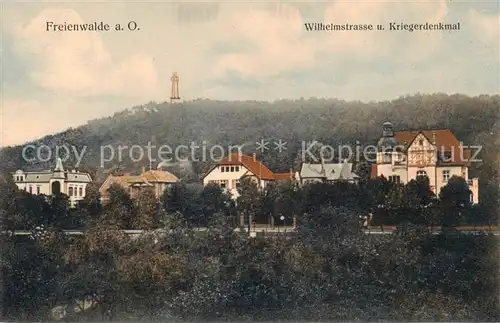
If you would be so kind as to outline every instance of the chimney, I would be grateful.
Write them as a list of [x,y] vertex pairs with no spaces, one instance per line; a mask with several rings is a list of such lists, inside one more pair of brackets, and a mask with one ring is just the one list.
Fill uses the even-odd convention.
[[256,161],[256,153],[253,153],[253,160]]
[[432,142],[434,146],[436,143],[436,134],[434,131],[432,134]]

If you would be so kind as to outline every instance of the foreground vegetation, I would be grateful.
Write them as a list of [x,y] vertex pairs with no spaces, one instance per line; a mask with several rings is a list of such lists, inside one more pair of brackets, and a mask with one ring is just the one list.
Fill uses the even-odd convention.
[[[75,304],[84,299],[91,299],[95,304],[88,321],[118,320],[130,316],[147,320],[185,319],[190,320],[382,320],[498,320],[498,243],[494,235],[464,235],[452,230],[455,225],[488,217],[484,209],[469,205],[467,184],[460,178],[452,178],[438,200],[430,192],[427,179],[423,178],[403,186],[394,185],[381,178],[356,185],[345,183],[310,185],[301,189],[286,181],[260,194],[251,182],[243,181],[237,207],[216,185],[202,188],[181,184],[173,188],[157,202],[150,191],[145,191],[134,201],[118,186],[110,187],[110,204],[100,205],[96,187],[89,186],[85,200],[73,211],[68,210],[67,196],[34,196],[18,190],[8,176],[0,186],[2,226],[4,230],[23,229],[33,231],[32,237],[2,236],[1,266],[3,283],[2,306],[4,319],[47,320],[50,309],[58,305]],[[298,217],[297,233],[253,238],[234,230],[239,214],[257,219],[294,214]],[[396,234],[387,236],[362,234],[359,215],[372,213],[378,221],[389,220],[399,225]],[[61,229],[69,225],[84,228],[85,236],[62,235]],[[133,238],[118,230],[126,228],[151,229],[149,233]],[[447,227],[441,235],[431,235],[427,227],[432,224]],[[85,319],[83,313],[67,313],[72,320]],[[167,234],[155,233],[154,228],[167,228]],[[201,234],[195,230],[199,225],[209,229]]]
[[[500,97],[433,94],[402,97],[393,101],[367,103],[320,99],[268,102],[225,102],[202,100],[176,105],[150,103],[34,142],[52,147],[65,144],[85,153],[80,169],[89,171],[96,182],[102,181],[109,172],[137,171],[149,161],[114,160],[100,169],[100,147],[106,145],[169,145],[173,147],[193,141],[226,146],[276,138],[288,142],[288,149],[280,154],[272,150],[258,157],[275,172],[297,171],[302,141],[316,140],[334,147],[340,144],[363,145],[374,144],[380,136],[382,122],[391,121],[397,130],[412,129],[449,128],[467,145],[482,146],[479,162],[472,165],[470,176],[479,178],[479,206],[469,206],[468,188],[463,179],[453,178],[437,201],[424,178],[399,187],[381,178],[368,181],[369,165],[362,161],[356,162],[356,172],[363,178],[359,186],[346,183],[310,185],[301,189],[284,182],[261,195],[251,183],[242,184],[242,196],[236,206],[216,187],[199,188],[198,182],[212,162],[194,162],[187,168],[172,170],[186,182],[175,187],[158,202],[145,190],[135,202],[119,187],[110,187],[110,204],[100,205],[96,185],[89,186],[85,200],[75,210],[69,210],[66,196],[34,196],[16,189],[9,171],[53,168],[53,161],[27,163],[22,157],[22,146],[3,148],[0,152],[0,171],[6,175],[0,184],[0,215],[2,230],[27,230],[33,233],[30,237],[1,235],[2,320],[47,321],[49,311],[57,305],[76,304],[86,298],[96,303],[88,318],[85,313],[67,313],[67,319],[93,321],[120,320],[128,316],[150,320],[184,319],[189,320],[382,320],[467,320],[498,321],[498,267],[498,241],[491,235],[463,235],[453,230],[454,226],[469,224],[496,224],[499,202],[499,125]],[[251,238],[236,231],[240,215],[266,224],[272,216],[278,225],[282,214],[289,225],[293,214],[297,216],[298,226],[295,234]],[[373,225],[390,224],[399,226],[395,235],[366,235],[361,232],[359,216],[370,215]],[[125,235],[121,229],[147,229],[149,233],[137,238]],[[85,236],[64,236],[61,229],[84,229]],[[431,236],[428,226],[444,226],[442,234]],[[200,235],[194,228],[207,226],[209,230]],[[155,228],[167,228],[168,235],[155,233]],[[74,155],[65,164],[74,165]]]

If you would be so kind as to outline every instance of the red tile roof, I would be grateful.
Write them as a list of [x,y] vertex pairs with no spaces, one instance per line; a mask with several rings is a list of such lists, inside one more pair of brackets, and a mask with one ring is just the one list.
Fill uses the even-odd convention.
[[435,146],[443,149],[448,152],[452,147],[456,147],[460,146],[460,143],[453,133],[448,129],[440,130],[435,130],[413,131],[403,131],[395,133],[395,138],[399,144],[404,145],[404,144],[409,145],[415,138],[421,132],[428,140],[432,142],[434,133],[436,140]]
[[274,179],[277,180],[282,180],[284,181],[288,180],[295,179],[295,174],[293,173],[288,172],[286,173],[274,173]]
[[273,172],[268,169],[265,165],[258,161],[252,156],[243,155],[236,153],[234,153],[220,160],[216,165],[241,165],[245,167],[256,176],[260,179],[267,180],[273,180],[274,176]]
[[470,151],[464,148],[461,150],[460,146],[461,144],[454,134],[448,129],[441,129],[437,130],[408,131],[395,132],[395,138],[400,145],[404,145],[406,149],[411,144],[418,134],[422,133],[432,144],[433,140],[435,136],[435,146],[437,147],[439,156],[440,156],[446,152],[451,152],[452,156],[451,160],[444,163],[457,164],[461,164],[468,163],[470,156]]

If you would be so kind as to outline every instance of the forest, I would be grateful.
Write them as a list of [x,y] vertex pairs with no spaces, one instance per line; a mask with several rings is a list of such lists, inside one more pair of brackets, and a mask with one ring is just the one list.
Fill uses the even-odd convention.
[[[18,169],[37,170],[53,168],[55,162],[26,162],[22,156],[23,145],[3,148],[0,153],[0,217],[2,229],[2,316],[5,320],[44,321],[53,319],[52,310],[58,306],[66,307],[64,321],[142,320],[307,320],[364,321],[381,320],[402,321],[499,320],[498,275],[498,238],[490,234],[467,235],[454,229],[460,225],[497,225],[499,198],[499,125],[500,97],[435,94],[417,94],[383,102],[352,102],[316,98],[270,102],[229,102],[197,100],[181,104],[151,103],[120,112],[111,117],[89,121],[86,125],[41,138],[31,144],[54,146],[65,144],[87,149],[79,170],[91,172],[94,182],[87,189],[85,199],[74,209],[69,209],[67,196],[36,196],[17,189],[10,173]],[[100,205],[98,186],[109,173],[137,172],[150,165],[147,159],[139,163],[129,160],[99,168],[100,147],[107,145],[186,144],[193,141],[222,145],[253,144],[261,139],[282,139],[291,145],[282,153],[271,150],[257,156],[274,172],[298,171],[300,141],[315,141],[334,146],[341,144],[375,144],[382,134],[381,124],[386,121],[393,123],[396,130],[449,128],[465,145],[481,146],[480,161],[472,164],[469,176],[479,178],[479,205],[470,205],[467,185],[462,178],[452,178],[438,198],[433,195],[425,178],[402,185],[393,184],[383,178],[369,179],[369,163],[355,160],[355,170],[363,179],[358,183],[313,184],[298,188],[291,182],[280,183],[261,193],[252,183],[242,183],[240,196],[236,204],[216,186],[200,186],[201,178],[212,162],[193,162],[189,167],[173,165],[168,169],[183,179],[158,200],[147,190],[133,201],[121,187],[111,186],[109,204]],[[296,215],[298,229],[293,233],[250,237],[239,229],[239,216],[263,221],[284,213],[288,222]],[[371,214],[371,225],[397,225],[396,233],[389,235],[364,234],[359,216]],[[135,237],[125,234],[121,229],[142,229],[148,232]],[[85,233],[79,236],[65,235],[62,229],[80,229]],[[28,236],[11,235],[17,230],[29,231]],[[93,305],[82,310],[82,299]],[[74,161],[70,157],[65,164],[71,166]]]
[[[101,206],[97,185],[89,186],[84,200],[70,210],[67,195],[37,196],[18,189],[9,176],[0,184],[2,229],[8,233],[23,230],[30,232],[28,236],[2,235],[2,319],[26,321],[55,320],[53,308],[64,308],[63,321],[150,321],[183,320],[191,321],[224,320],[252,321],[257,320],[388,320],[392,321],[421,320],[433,321],[466,320],[499,321],[498,237],[488,234],[468,235],[455,230],[456,226],[471,222],[488,221],[486,211],[480,206],[470,205],[468,186],[462,178],[452,177],[437,199],[433,194],[425,177],[404,185],[392,183],[383,178],[372,179],[356,184],[346,182],[309,184],[301,187],[290,181],[278,183],[261,192],[251,180],[243,180],[236,203],[216,185],[177,184],[168,189],[158,201],[151,190],[143,190],[135,200],[121,187],[115,184],[109,188],[110,201]],[[258,219],[279,215],[297,216],[296,232],[250,236],[239,225],[239,216]],[[374,213],[374,221],[389,221],[398,227],[392,235],[372,235],[364,233],[360,214]],[[65,228],[80,229],[85,234],[76,236],[63,234]],[[126,235],[122,229],[145,229],[139,236]],[[84,309],[82,299],[90,304]],[[437,225],[439,232],[431,232]]]

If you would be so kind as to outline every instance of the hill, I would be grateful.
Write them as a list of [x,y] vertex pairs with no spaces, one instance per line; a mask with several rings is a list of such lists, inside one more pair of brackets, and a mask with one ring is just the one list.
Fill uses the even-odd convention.
[[[483,146],[481,157],[485,162],[475,164],[472,170],[474,174],[488,179],[497,178],[498,162],[498,146],[500,96],[485,96],[470,97],[458,94],[453,95],[439,94],[418,94],[411,96],[404,96],[391,101],[375,102],[349,102],[333,99],[320,99],[316,98],[267,102],[248,101],[238,102],[217,101],[202,99],[179,104],[157,103],[153,102],[117,113],[111,117],[93,120],[82,126],[44,137],[31,143],[38,147],[43,144],[53,148],[63,145],[74,147],[80,154],[85,147],[85,153],[79,167],[94,172],[99,168],[98,174],[118,168],[124,171],[137,171],[150,165],[147,156],[134,163],[129,154],[131,146],[138,145],[145,149],[149,142],[157,147],[167,144],[173,148],[191,143],[226,146],[248,143],[250,148],[255,148],[255,142],[264,139],[281,139],[288,143],[286,151],[279,154],[272,149],[261,157],[273,171],[287,171],[293,166],[301,147],[301,141],[317,140],[335,147],[340,144],[374,144],[381,134],[381,123],[391,120],[396,130],[410,129],[450,128],[464,144]],[[19,168],[32,169],[50,168],[54,160],[26,162],[22,155],[23,145],[3,148],[0,155],[0,167],[3,172],[11,172]],[[115,150],[115,158],[104,163],[101,169],[101,148],[110,145],[116,149],[118,145],[127,146],[120,161]],[[210,162],[194,162],[192,171],[199,177]],[[66,164],[75,165],[77,159],[72,151]],[[111,148],[102,148],[105,154],[108,158]],[[196,155],[202,154],[199,148]]]

